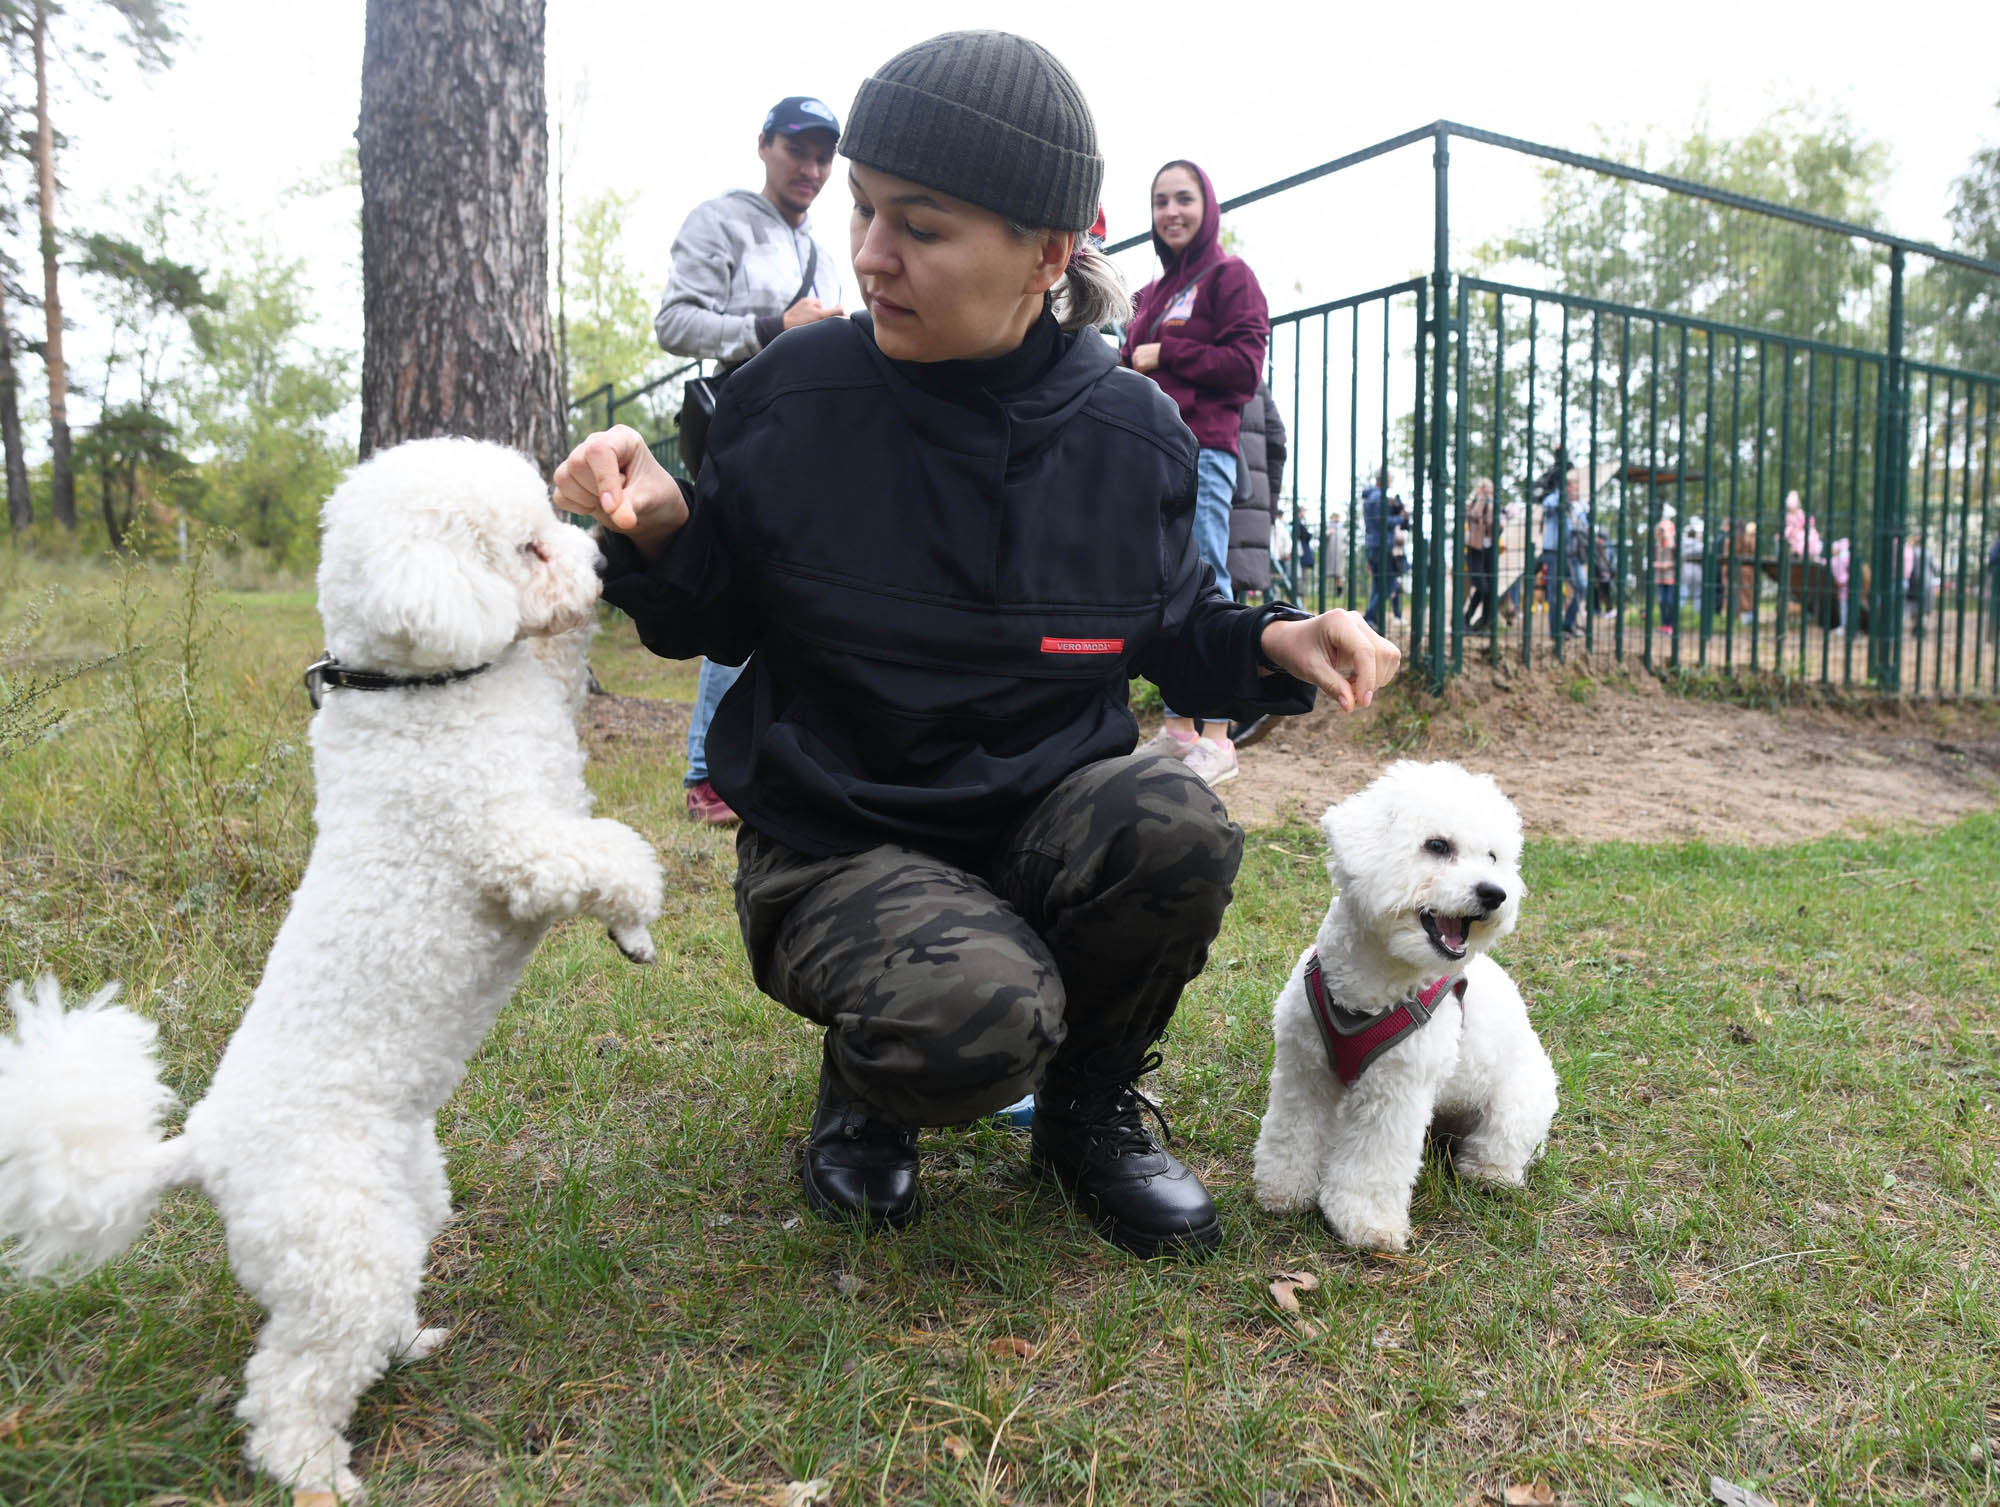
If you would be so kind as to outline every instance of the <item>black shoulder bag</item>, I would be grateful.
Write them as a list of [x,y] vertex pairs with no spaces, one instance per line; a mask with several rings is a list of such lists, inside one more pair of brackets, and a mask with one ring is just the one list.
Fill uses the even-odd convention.
[[[720,389],[733,367],[719,369],[711,376],[692,378],[683,387],[683,403],[677,420],[679,453],[689,479],[697,478],[705,455],[708,430],[714,414]],[[786,306],[787,311],[812,292],[816,272],[818,245],[812,240],[805,275],[798,290]]]

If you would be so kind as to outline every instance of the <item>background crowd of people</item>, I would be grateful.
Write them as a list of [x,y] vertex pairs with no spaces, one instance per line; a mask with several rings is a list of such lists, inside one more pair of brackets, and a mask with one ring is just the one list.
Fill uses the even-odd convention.
[[[1142,289],[1119,335],[1119,363],[1150,376],[1173,401],[1198,442],[1196,542],[1220,589],[1234,597],[1272,593],[1274,557],[1310,571],[1317,542],[1305,527],[1278,525],[1288,448],[1284,421],[1262,377],[1270,336],[1268,309],[1253,270],[1224,247],[1215,186],[1198,164],[1176,159],[1154,177],[1149,212],[1159,275]],[[818,245],[808,213],[832,170],[840,124],[828,106],[808,96],[789,96],[768,111],[757,141],[763,185],[722,194],[691,211],[672,247],[670,276],[654,324],[663,349],[715,363],[719,380],[788,329],[842,316],[841,257]],[[1524,589],[1546,603],[1551,637],[1576,637],[1582,614],[1616,611],[1621,552],[1594,519],[1584,479],[1560,452],[1522,495],[1502,501],[1491,478],[1476,478],[1464,500],[1465,630],[1478,633],[1517,620]],[[1770,545],[1760,556],[1755,522],[1742,521],[1710,540],[1703,519],[1661,502],[1644,542],[1655,626],[1664,635],[1729,612],[1751,621]],[[1361,490],[1356,524],[1367,585],[1365,618],[1380,632],[1402,629],[1412,521],[1393,470],[1383,464]],[[1795,490],[1785,499],[1781,540],[1800,580],[1781,590],[1828,629],[1851,629],[1854,549],[1846,537],[1824,541]],[[1169,707],[1147,748],[1181,758],[1212,786],[1234,778],[1240,765],[1230,723],[1212,709]],[[741,669],[703,662],[687,742],[687,810],[696,821],[731,825],[737,817],[709,782],[704,742],[716,708]],[[1935,599],[1938,564],[1913,542],[1903,563],[1906,599],[1917,622]],[[2000,604],[2000,545],[1984,571]],[[1091,236],[1102,246],[1105,222],[1101,207]]]

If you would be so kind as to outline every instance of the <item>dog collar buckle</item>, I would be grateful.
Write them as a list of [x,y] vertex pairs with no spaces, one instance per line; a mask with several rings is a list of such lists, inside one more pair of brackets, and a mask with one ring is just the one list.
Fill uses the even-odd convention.
[[1327,1051],[1329,1064],[1345,1086],[1351,1087],[1379,1056],[1430,1021],[1440,998],[1449,991],[1462,1004],[1466,989],[1465,978],[1445,975],[1388,1011],[1374,1015],[1347,1009],[1328,994],[1316,950],[1308,959],[1304,977],[1311,1011]]
[[324,693],[326,672],[334,667],[336,662],[330,654],[325,654],[309,665],[304,674],[303,681],[312,708],[316,711],[321,707]]

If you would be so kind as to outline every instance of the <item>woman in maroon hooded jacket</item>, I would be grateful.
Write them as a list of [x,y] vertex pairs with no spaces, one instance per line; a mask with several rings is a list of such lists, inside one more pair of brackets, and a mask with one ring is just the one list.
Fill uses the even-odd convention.
[[[1163,273],[1139,292],[1120,353],[1120,362],[1150,376],[1176,404],[1199,446],[1195,538],[1201,558],[1212,568],[1222,592],[1234,595],[1226,565],[1230,511],[1236,483],[1241,410],[1256,394],[1270,338],[1267,305],[1254,273],[1241,259],[1222,251],[1216,195],[1206,174],[1193,163],[1177,159],[1158,170],[1152,188],[1153,241]],[[1238,767],[1226,719],[1183,717],[1169,709],[1163,729],[1145,747],[1180,757],[1212,786],[1234,777]]]

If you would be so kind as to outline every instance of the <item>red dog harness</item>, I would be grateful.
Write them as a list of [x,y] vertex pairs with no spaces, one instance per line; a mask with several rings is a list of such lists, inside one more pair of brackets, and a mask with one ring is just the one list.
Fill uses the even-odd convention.
[[1462,1004],[1468,985],[1463,977],[1442,976],[1387,1012],[1373,1015],[1348,1010],[1330,997],[1326,990],[1316,950],[1307,961],[1304,978],[1313,1016],[1325,1044],[1330,1065],[1344,1085],[1352,1086],[1376,1058],[1429,1021],[1440,998],[1448,991]]

